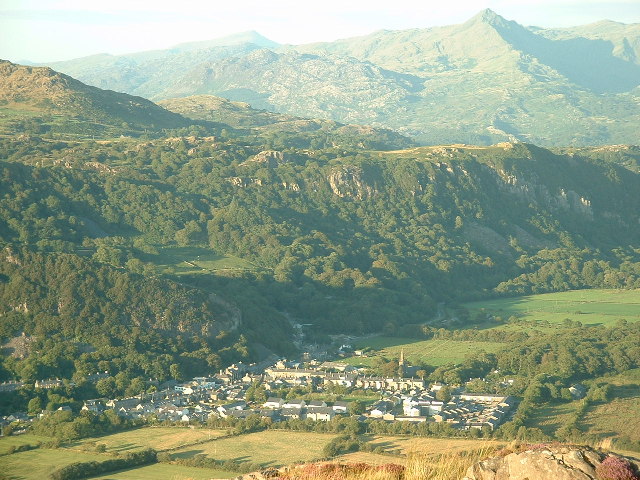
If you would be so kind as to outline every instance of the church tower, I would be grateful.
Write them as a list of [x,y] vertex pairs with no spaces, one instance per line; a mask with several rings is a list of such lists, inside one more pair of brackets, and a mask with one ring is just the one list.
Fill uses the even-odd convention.
[[402,348],[401,351],[398,363],[398,375],[402,378],[405,376],[406,370],[404,354],[404,350]]

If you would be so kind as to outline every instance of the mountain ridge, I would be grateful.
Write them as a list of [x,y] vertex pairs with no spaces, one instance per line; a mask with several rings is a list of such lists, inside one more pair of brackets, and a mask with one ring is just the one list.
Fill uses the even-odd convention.
[[24,112],[75,119],[81,122],[106,123],[112,125],[130,124],[142,128],[174,128],[186,126],[189,122],[180,115],[168,111],[144,98],[102,89],[87,85],[76,79],[47,67],[23,66],[7,61],[0,60],[0,96],[1,108],[15,113]]
[[55,67],[101,87],[125,91],[157,100],[197,94],[211,94],[276,112],[394,129],[425,144],[454,143],[491,143],[516,140],[549,146],[635,143],[636,133],[632,125],[640,122],[640,107],[637,99],[640,92],[640,26],[598,22],[592,25],[559,29],[527,28],[486,8],[464,23],[423,29],[383,30],[364,36],[306,45],[286,45],[268,48],[252,43],[218,46],[186,52],[154,53],[160,57],[144,58],[144,54],[59,63]]

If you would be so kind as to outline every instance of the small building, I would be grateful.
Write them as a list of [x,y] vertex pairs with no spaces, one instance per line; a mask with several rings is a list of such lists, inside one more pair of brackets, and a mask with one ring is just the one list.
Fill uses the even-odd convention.
[[328,407],[317,407],[313,408],[308,408],[306,414],[306,418],[318,421],[330,421],[335,417],[336,413],[332,408]]
[[574,399],[581,399],[585,397],[587,392],[587,390],[585,386],[581,384],[575,384],[570,387],[569,386],[569,391]]
[[271,409],[277,409],[282,408],[285,402],[282,398],[276,397],[269,397],[265,403],[263,405],[264,408]]
[[395,421],[404,422],[419,423],[423,423],[427,421],[427,417],[425,416],[395,416]]
[[85,401],[83,406],[81,410],[85,411],[89,411],[97,413],[102,413],[105,409],[104,399],[91,399]]
[[35,384],[35,388],[47,389],[51,389],[61,387],[63,386],[63,381],[59,379],[55,378],[57,379],[37,380],[36,380]]
[[349,405],[347,402],[337,401],[335,402],[334,402],[332,407],[335,412],[338,413],[347,413],[348,411]]
[[306,402],[304,400],[300,399],[297,399],[293,400],[288,400],[281,406],[284,408],[296,408],[300,409],[306,406]]
[[282,408],[280,412],[281,417],[286,420],[295,419],[301,419],[302,417],[302,409],[300,408]]

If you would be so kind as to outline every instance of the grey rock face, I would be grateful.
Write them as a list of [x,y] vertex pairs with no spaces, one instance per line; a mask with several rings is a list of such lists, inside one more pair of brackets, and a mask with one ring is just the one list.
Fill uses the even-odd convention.
[[[597,480],[601,478],[596,472],[602,463],[610,456],[587,447],[571,446],[557,446],[545,445],[518,452],[511,453],[503,457],[495,457],[477,463],[469,468],[463,480]],[[638,463],[631,459],[627,459],[630,469],[638,472]]]

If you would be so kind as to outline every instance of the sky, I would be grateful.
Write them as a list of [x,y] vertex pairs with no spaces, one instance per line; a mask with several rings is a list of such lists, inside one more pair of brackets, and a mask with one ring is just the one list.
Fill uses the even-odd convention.
[[595,0],[387,0],[237,0],[221,2],[217,0],[101,0],[0,0],[0,58],[18,62],[50,62],[101,53],[119,54],[170,47],[181,42],[208,40],[252,29],[279,43],[296,44],[333,40],[367,34],[382,29],[424,28],[462,23],[485,8],[490,8],[503,17],[525,25],[545,27],[561,27],[587,24],[606,19],[626,23],[640,23],[640,0],[599,1]]

